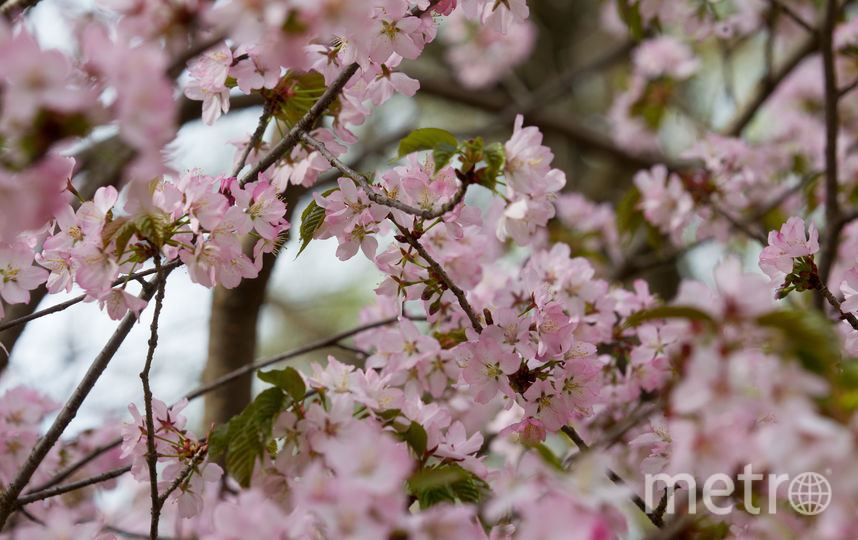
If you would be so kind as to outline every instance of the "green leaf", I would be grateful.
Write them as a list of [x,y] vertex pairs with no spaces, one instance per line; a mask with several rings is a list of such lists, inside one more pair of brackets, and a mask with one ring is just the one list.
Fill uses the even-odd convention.
[[295,97],[285,97],[281,94],[277,100],[282,104],[277,113],[277,117],[284,121],[290,127],[294,126],[307,112],[313,104],[313,100],[307,100],[306,98],[312,96],[320,96],[326,88],[323,75],[317,72],[311,72],[299,75],[289,74],[278,86],[290,89],[286,94]]
[[445,166],[447,165],[452,158],[458,151],[458,146],[455,144],[450,144],[446,142],[440,142],[433,148],[434,172],[436,173]]
[[616,211],[616,224],[618,232],[621,234],[628,232],[632,232],[638,227],[643,216],[635,207],[640,200],[641,194],[637,187],[632,187],[624,196],[618,205]]
[[413,131],[399,142],[398,157],[422,150],[433,150],[441,143],[445,143],[452,146],[458,146],[458,142],[453,134],[445,130],[437,128],[421,128]]
[[248,487],[257,458],[263,456],[270,438],[274,420],[283,408],[287,396],[278,388],[270,388],[259,394],[241,413],[234,417],[225,425],[216,426],[209,440],[209,453],[212,457],[226,451],[226,467],[229,474],[244,487]]
[[640,12],[637,0],[618,0],[617,5],[620,18],[628,27],[635,40],[640,41],[643,36],[643,21]]
[[551,466],[558,471],[563,471],[564,469],[562,462],[549,447],[542,443],[537,443],[531,446],[538,453],[545,463]]
[[816,310],[785,310],[768,313],[757,318],[757,323],[761,326],[774,328],[782,331],[783,343],[802,363],[806,370],[822,375],[828,373],[829,369],[840,361],[841,357],[838,338],[834,331],[830,322]]
[[134,224],[140,235],[154,245],[154,246],[161,247],[167,238],[169,229],[170,221],[168,216],[163,212],[157,209],[151,209],[151,213],[145,214],[136,218]]
[[451,502],[476,503],[483,499],[490,491],[487,484],[481,479],[472,473],[455,464],[446,464],[442,463],[422,469],[416,473],[408,480],[407,485],[410,493],[416,495],[420,505],[424,509],[440,502]]
[[408,488],[412,493],[416,493],[449,485],[464,479],[468,478],[468,472],[460,467],[456,466],[444,465],[439,465],[428,467],[417,472],[408,479]]
[[683,318],[693,320],[704,321],[713,325],[714,321],[708,313],[691,306],[660,306],[653,308],[639,311],[632,314],[628,317],[624,325],[625,328],[635,327],[647,321],[670,318]]
[[505,150],[503,144],[499,142],[495,142],[485,147],[483,151],[484,159],[487,165],[486,172],[486,187],[491,190],[494,190],[495,184],[498,176],[503,169],[505,162]]
[[273,370],[265,372],[261,371],[257,372],[257,377],[261,380],[269,383],[285,391],[293,400],[297,402],[302,400],[306,392],[306,386],[300,374],[293,367],[289,366],[281,370]]
[[[301,245],[296,258],[302,253],[314,236],[317,230],[321,227],[324,222],[325,216],[325,209],[319,206],[314,199],[308,205],[303,212],[301,217],[300,236]],[[328,196],[340,188],[332,188],[321,194],[322,198]]]
[[418,458],[422,458],[427,450],[427,443],[428,437],[424,428],[416,422],[412,421],[408,428],[404,434],[404,439],[413,450]]

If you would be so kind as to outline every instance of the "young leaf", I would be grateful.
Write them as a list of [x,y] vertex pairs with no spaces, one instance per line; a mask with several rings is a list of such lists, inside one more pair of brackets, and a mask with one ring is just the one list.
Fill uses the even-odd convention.
[[416,455],[420,458],[426,453],[428,436],[424,428],[419,424],[413,421],[412,421],[404,435],[404,439],[414,451]]
[[640,41],[643,36],[643,21],[640,12],[638,1],[631,2],[628,0],[618,0],[617,6],[621,20],[626,24],[635,40]]
[[[324,222],[325,216],[325,209],[319,206],[313,199],[304,210],[301,217],[300,236],[301,245],[296,258],[302,253],[312,239],[317,230],[321,227]],[[340,188],[333,188],[321,194],[322,197],[326,197]]]
[[280,388],[271,388],[260,393],[239,415],[232,418],[226,426],[221,425],[214,430],[210,439],[210,455],[215,456],[226,450],[226,468],[230,475],[244,487],[249,485],[256,459],[262,457],[270,437],[274,419],[282,410],[286,396]]
[[168,216],[164,212],[154,209],[150,212],[139,217],[135,220],[135,225],[138,233],[155,246],[162,246],[167,237],[170,221]]
[[618,232],[621,234],[634,231],[638,226],[640,222],[643,218],[641,213],[636,210],[636,206],[642,196],[637,187],[632,187],[624,196],[618,205],[616,211],[616,224]]
[[695,320],[704,321],[710,324],[714,322],[711,316],[705,312],[696,308],[688,306],[659,306],[646,310],[642,310],[632,314],[627,319],[624,326],[627,328],[635,327],[647,321],[670,318],[683,318],[691,320]]
[[259,371],[257,375],[260,380],[267,382],[283,390],[296,402],[302,400],[306,392],[306,386],[301,376],[296,369],[290,366],[280,370],[273,370],[265,372]]
[[446,142],[439,142],[433,149],[433,158],[435,165],[434,172],[436,173],[445,166],[446,166],[458,150],[458,146],[454,144],[450,144]]
[[451,502],[478,503],[489,491],[488,485],[479,477],[457,465],[451,464],[438,464],[424,469],[412,475],[407,484],[409,491],[417,497],[420,506],[424,509],[440,502]]
[[838,339],[831,325],[824,316],[813,310],[800,311],[796,310],[785,310],[769,313],[758,317],[757,321],[759,325],[778,329],[782,331],[783,342],[802,363],[805,369],[820,374],[825,374],[829,369],[840,361],[841,356]]
[[505,162],[505,149],[501,142],[496,142],[489,145],[484,148],[484,160],[487,165],[485,178],[486,182],[485,186],[489,189],[494,190],[497,177],[503,169]]
[[445,130],[437,128],[421,128],[413,131],[399,142],[398,157],[422,150],[434,150],[436,146],[441,143],[445,143],[452,146],[458,146],[458,142],[453,134]]

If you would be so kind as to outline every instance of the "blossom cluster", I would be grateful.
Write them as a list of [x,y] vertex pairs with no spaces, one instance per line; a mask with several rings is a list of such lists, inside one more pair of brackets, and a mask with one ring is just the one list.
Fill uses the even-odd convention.
[[[447,58],[468,87],[492,84],[529,52],[534,32],[525,0],[406,0],[174,3],[128,0],[74,28],[75,55],[42,49],[24,24],[0,26],[3,107],[0,111],[0,307],[27,302],[40,285],[50,294],[80,289],[115,319],[137,317],[148,302],[129,290],[138,270],[182,265],[196,284],[232,288],[260,274],[264,254],[280,249],[290,228],[285,201],[288,189],[315,187],[323,171],[338,169],[337,186],[313,191],[297,231],[302,243],[335,238],[339,260],[363,255],[380,271],[374,302],[362,310],[354,348],[302,372],[292,367],[257,372],[265,387],[234,419],[193,433],[184,414],[187,399],[170,406],[149,395],[141,408],[132,403],[119,440],[113,424],[57,443],[36,457],[42,427],[63,406],[30,389],[12,388],[0,396],[0,488],[12,490],[30,459],[41,459],[18,493],[0,492],[0,529],[16,505],[9,527],[13,537],[108,538],[147,527],[179,537],[228,540],[239,538],[612,538],[637,535],[642,521],[663,525],[663,508],[636,508],[645,473],[734,474],[746,464],[783,474],[825,470],[835,492],[826,514],[803,520],[788,512],[700,517],[691,527],[706,538],[856,538],[858,404],[853,357],[858,357],[858,225],[839,212],[854,202],[858,163],[851,151],[825,153],[858,126],[858,110],[843,101],[841,134],[827,132],[819,58],[809,58],[771,95],[772,122],[750,139],[739,128],[709,129],[677,155],[636,171],[626,202],[615,210],[570,191],[540,128],[517,114],[507,141],[463,140],[440,128],[419,128],[401,140],[396,164],[364,177],[338,161],[358,139],[359,127],[395,93],[414,96],[420,85],[399,68],[421,55],[446,19]],[[627,84],[607,112],[614,142],[633,164],[663,150],[662,130],[705,64],[695,53],[701,40],[753,35],[767,12],[767,2],[613,1],[605,24],[649,25],[633,49]],[[655,254],[663,236],[678,255],[693,242],[733,240],[734,231],[765,242],[753,272],[734,254],[722,254],[709,283],[682,278],[676,296],[665,302],[644,279],[625,280],[625,242],[647,236]],[[234,140],[233,172],[171,171],[164,154],[175,136],[180,96],[199,103],[202,123],[216,124],[240,94],[264,104],[257,132]],[[79,170],[92,166],[72,143],[98,144],[107,129],[127,156],[112,182],[83,198]],[[83,490],[51,490],[82,478],[113,478],[128,470],[132,503],[119,515],[104,512],[86,481]],[[854,19],[833,31],[839,76],[853,73]],[[833,167],[843,173],[838,191],[815,180]],[[745,502],[787,495],[755,484]],[[828,303],[828,311],[811,308],[810,295]],[[283,135],[277,143],[264,138],[269,126]],[[73,418],[77,396],[58,415]],[[826,230],[813,209],[824,205]]]

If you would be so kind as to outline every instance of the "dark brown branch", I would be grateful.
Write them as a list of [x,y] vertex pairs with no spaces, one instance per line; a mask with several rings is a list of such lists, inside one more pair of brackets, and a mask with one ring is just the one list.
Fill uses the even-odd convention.
[[391,216],[391,220],[405,239],[429,265],[431,269],[437,276],[456,297],[460,306],[466,314],[470,322],[473,329],[479,334],[482,330],[481,323],[469,303],[464,292],[453,281],[437,261],[433,259],[412,232],[398,223]]
[[[121,442],[121,438],[99,446],[95,448],[87,454],[55,475],[48,481],[25,492],[25,495],[30,495],[40,491],[43,491],[58,484],[70,476],[79,469],[106,452],[116,447]],[[19,501],[23,498],[19,497]]]
[[[325,347],[334,346],[339,342],[362,332],[375,328],[392,324],[398,321],[400,317],[393,317],[370,323],[345,331],[278,355],[249,364],[224,375],[213,381],[203,385],[186,394],[182,399],[193,400],[242,376],[253,371],[278,362],[294,358]],[[122,439],[118,438],[99,447],[68,467],[45,484],[37,488],[41,490],[56,484],[66,478],[96,457],[112,449],[121,444]],[[421,320],[421,317],[406,317],[412,320]]]
[[295,125],[284,138],[279,141],[240,181],[241,186],[256,179],[259,173],[264,171],[289,152],[299,141],[300,133],[311,130],[315,124],[325,111],[337,97],[340,92],[359,68],[358,63],[353,63],[344,69],[325,91],[322,95]]
[[858,76],[853,81],[838,91],[838,98],[841,98],[855,89],[858,85]]
[[820,35],[823,63],[825,119],[826,144],[825,149],[825,217],[826,229],[820,252],[819,278],[823,285],[827,285],[827,280],[835,259],[841,228],[840,212],[838,200],[838,181],[837,140],[839,128],[838,104],[839,96],[836,78],[833,34],[839,9],[837,0],[828,0],[822,30]]
[[352,169],[327,150],[324,144],[314,138],[306,132],[301,132],[300,136],[303,141],[317,150],[337,169],[346,176],[357,182],[370,199],[377,204],[394,208],[425,219],[434,219],[441,216],[454,209],[463,199],[468,187],[465,182],[461,182],[459,187],[453,197],[436,210],[429,210],[412,207],[375,191],[369,184],[368,180],[360,173]]
[[[47,454],[76,414],[81,405],[138,319],[134,313],[127,313],[105,346],[98,355],[46,433],[36,444],[16,476],[8,485],[5,491],[0,496],[0,531],[14,510],[17,498]],[[149,301],[155,293],[156,288],[154,279],[144,286],[139,298]]]

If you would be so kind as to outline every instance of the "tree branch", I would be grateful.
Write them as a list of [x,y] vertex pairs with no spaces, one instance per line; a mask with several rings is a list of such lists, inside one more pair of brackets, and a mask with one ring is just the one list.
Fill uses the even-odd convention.
[[231,176],[236,177],[243,168],[250,153],[260,142],[274,110],[274,103],[271,99],[266,101],[259,119],[258,124],[247,145],[244,149],[240,158],[233,171]]
[[[65,310],[65,309],[83,301],[88,297],[87,293],[61,303],[13,320],[0,324],[0,332],[50,314]],[[139,280],[143,277],[156,273],[156,269],[152,268],[124,276],[117,279],[111,285],[115,287],[124,283],[130,280]],[[171,270],[180,266],[183,264],[178,258],[162,266],[164,269]]]
[[156,252],[154,256],[154,262],[157,275],[157,290],[153,317],[150,328],[150,335],[144,368],[139,375],[142,382],[144,397],[145,419],[147,434],[146,440],[147,446],[146,458],[150,487],[151,509],[150,536],[152,540],[156,540],[158,535],[158,526],[161,508],[158,497],[157,466],[157,455],[155,443],[155,430],[152,406],[153,397],[149,382],[149,376],[154,355],[158,340],[158,325],[164,297],[165,280],[160,262],[160,254]]
[[[16,476],[9,484],[0,496],[0,531],[15,508],[15,501],[47,454],[76,414],[85,399],[130,331],[137,319],[134,313],[127,313],[105,346],[95,359],[86,373],[46,433],[36,444]],[[139,298],[147,301],[151,299],[156,289],[155,278],[144,286]]]
[[837,87],[833,41],[833,34],[839,9],[837,0],[827,0],[824,22],[820,37],[823,62],[826,146],[825,151],[825,213],[826,233],[821,246],[819,276],[823,285],[827,285],[827,280],[835,259],[840,232],[842,227],[838,199],[837,139],[839,128],[838,106],[839,92]]
[[131,465],[111,470],[82,480],[56,487],[32,492],[17,498],[16,505],[21,506],[59,495],[99,483],[107,481],[122,475],[131,470]]
[[780,0],[769,0],[773,7],[774,8],[782,12],[792,20],[811,34],[816,35],[818,30],[806,21],[796,12],[791,7]]
[[261,160],[250,169],[240,181],[241,186],[256,179],[259,173],[264,171],[291,150],[298,143],[300,134],[310,130],[328,107],[337,97],[340,92],[359,68],[358,63],[352,63],[344,69],[325,91],[322,95],[295,125],[284,138],[279,141]]
[[770,77],[764,77],[756,86],[749,100],[742,109],[740,109],[724,131],[727,136],[738,137],[754,117],[758,111],[781,83],[802,61],[816,51],[818,46],[818,40],[815,34],[813,36],[806,38],[796,50],[789,56],[780,69],[774,70]]
[[482,330],[481,323],[469,303],[464,292],[453,281],[437,261],[433,259],[411,231],[402,226],[391,217],[391,220],[405,239],[429,265],[431,269],[437,276],[456,297],[461,307],[466,314],[471,323],[472,328],[479,334]]
[[207,445],[200,445],[200,446],[191,458],[191,462],[185,467],[179,475],[162,494],[158,497],[157,501],[159,508],[163,507],[169,495],[183,483],[199,464],[205,456],[207,451]]
[[370,186],[368,180],[360,173],[352,169],[327,150],[324,144],[314,138],[306,132],[301,132],[300,137],[304,142],[318,150],[332,165],[346,176],[357,182],[370,199],[377,204],[394,208],[425,219],[434,219],[443,215],[452,210],[463,200],[468,186],[466,182],[461,182],[459,187],[453,197],[436,210],[429,210],[413,207],[379,193]]

